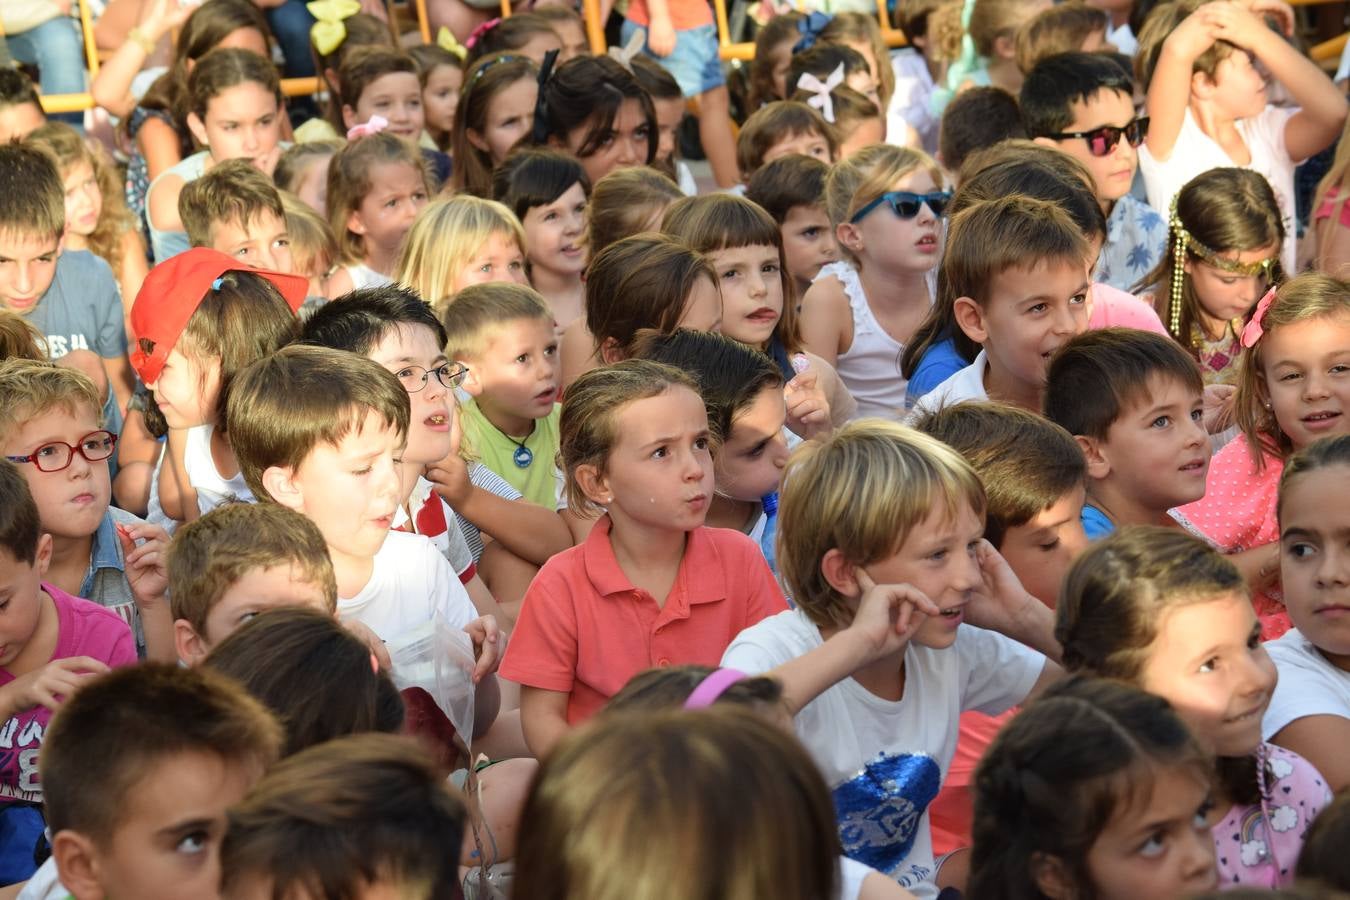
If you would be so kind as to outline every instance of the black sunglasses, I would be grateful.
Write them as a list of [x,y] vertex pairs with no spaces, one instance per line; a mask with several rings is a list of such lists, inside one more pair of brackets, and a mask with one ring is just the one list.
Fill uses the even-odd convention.
[[857,223],[883,202],[889,204],[896,216],[902,219],[911,219],[918,215],[923,205],[927,205],[935,216],[941,217],[952,197],[951,191],[938,191],[922,194],[905,191],[892,191],[883,194],[862,207],[850,218],[850,223]]
[[1081,138],[1085,140],[1090,154],[1097,157],[1108,156],[1115,148],[1122,136],[1127,140],[1131,147],[1137,148],[1146,137],[1149,124],[1149,116],[1135,118],[1124,127],[1104,126],[1089,131],[1056,133],[1045,136],[1055,140],[1063,140]]

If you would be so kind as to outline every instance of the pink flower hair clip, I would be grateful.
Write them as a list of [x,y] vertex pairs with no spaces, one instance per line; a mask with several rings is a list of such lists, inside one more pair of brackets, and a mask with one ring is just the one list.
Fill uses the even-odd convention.
[[389,124],[388,120],[378,115],[373,115],[366,123],[354,125],[348,131],[346,136],[348,141],[353,141],[359,138],[372,136],[381,132],[387,128]]
[[1276,295],[1276,289],[1272,286],[1258,303],[1250,321],[1244,327],[1240,336],[1240,343],[1245,348],[1252,348],[1264,336],[1263,320]]
[[480,40],[484,36],[491,30],[501,23],[502,19],[498,17],[487,20],[475,28],[464,42],[464,46],[468,49],[472,49]]

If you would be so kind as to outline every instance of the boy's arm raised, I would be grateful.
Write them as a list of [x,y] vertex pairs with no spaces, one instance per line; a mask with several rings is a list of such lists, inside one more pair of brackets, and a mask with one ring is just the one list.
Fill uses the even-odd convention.
[[1300,161],[1330,146],[1340,132],[1347,115],[1347,100],[1320,68],[1267,26],[1261,18],[1243,8],[1226,3],[1217,3],[1214,18],[1215,36],[1249,50],[1279,83],[1285,86],[1300,108],[1287,122],[1285,128],[1285,149],[1293,161]]
[[795,715],[823,692],[868,664],[902,651],[926,615],[938,615],[940,611],[923,593],[908,585],[876,585],[859,566],[855,574],[863,594],[853,620],[849,627],[833,635],[817,648],[764,673],[783,684],[783,698],[791,715]]
[[1204,5],[1188,16],[1164,41],[1150,82],[1147,87],[1146,110],[1150,119],[1146,145],[1153,158],[1161,162],[1170,158],[1181,129],[1190,98],[1193,62],[1211,46],[1216,38],[1213,21],[1215,7],[1230,5],[1223,1]]

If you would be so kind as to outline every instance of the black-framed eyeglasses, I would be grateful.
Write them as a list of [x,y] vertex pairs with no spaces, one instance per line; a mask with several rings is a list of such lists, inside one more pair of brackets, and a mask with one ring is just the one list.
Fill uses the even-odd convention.
[[1144,140],[1148,132],[1149,116],[1135,118],[1124,127],[1104,126],[1089,131],[1054,133],[1045,136],[1055,140],[1066,140],[1076,138],[1083,138],[1090,154],[1097,157],[1105,157],[1112,152],[1123,136],[1131,146],[1137,148]]
[[416,365],[405,366],[394,373],[409,393],[417,393],[425,388],[430,377],[434,375],[438,382],[450,390],[460,385],[469,371],[467,366],[457,363],[447,363],[431,371]]
[[8,461],[16,463],[32,463],[40,472],[59,472],[69,467],[76,453],[91,463],[107,460],[113,453],[119,436],[105,430],[99,430],[88,434],[81,438],[78,444],[73,446],[61,441],[53,441],[40,446],[30,454],[25,456],[5,456]]
[[905,191],[892,191],[883,194],[871,201],[860,209],[850,219],[851,224],[859,222],[874,209],[883,203],[889,204],[895,215],[902,219],[911,219],[917,216],[923,206],[927,205],[936,217],[942,217],[952,197],[951,191],[938,191],[921,194]]

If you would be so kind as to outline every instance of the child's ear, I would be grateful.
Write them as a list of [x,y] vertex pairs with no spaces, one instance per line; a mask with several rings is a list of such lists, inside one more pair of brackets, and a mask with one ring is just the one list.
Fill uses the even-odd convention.
[[1078,894],[1074,889],[1074,881],[1068,875],[1063,864],[1058,857],[1042,853],[1033,853],[1029,862],[1033,881],[1035,882],[1041,893],[1052,900],[1071,900]]
[[1015,45],[1016,47],[1015,35],[1011,34],[1007,34],[996,37],[993,47],[995,58],[1012,59],[1015,57]]
[[45,533],[40,535],[37,545],[34,566],[41,574],[45,575],[49,568],[51,562],[53,550],[53,539],[51,534]]
[[461,384],[462,389],[471,396],[476,397],[481,396],[483,391],[483,387],[476,367],[458,359],[454,361],[467,365],[468,370]]
[[597,352],[603,364],[608,365],[623,361],[625,358],[623,351],[618,342],[615,338],[605,338]]
[[195,630],[190,623],[183,619],[177,619],[173,622],[175,647],[178,659],[189,667],[198,665],[209,651],[205,641]]
[[106,895],[100,882],[98,859],[94,843],[87,836],[68,830],[56,832],[51,842],[51,851],[59,870],[61,883],[75,900],[100,900]]
[[1201,71],[1194,71],[1191,76],[1190,89],[1193,96],[1205,100],[1211,99],[1217,86],[1211,76]]
[[465,136],[472,147],[484,153],[490,153],[490,149],[487,143],[483,137],[477,130],[470,128],[466,128],[465,132]]
[[862,238],[857,225],[850,222],[843,222],[835,227],[836,239],[841,246],[845,247],[855,254],[861,253],[864,246]]
[[847,560],[839,549],[833,547],[822,557],[820,565],[821,572],[828,584],[842,595],[851,598],[860,596],[862,592],[857,579],[857,566]]
[[1075,435],[1075,440],[1082,450],[1085,458],[1087,475],[1090,479],[1101,480],[1107,477],[1112,471],[1112,466],[1103,443],[1092,437],[1081,435]]
[[1058,148],[1058,143],[1054,140],[1048,137],[1040,136],[1032,139],[1034,143],[1053,148]]
[[278,466],[271,466],[264,471],[262,477],[263,486],[274,501],[283,506],[298,512],[303,512],[304,504],[303,490],[295,479],[294,470]]
[[987,324],[984,309],[971,297],[959,297],[954,301],[953,310],[953,316],[957,325],[965,335],[977,344],[984,344],[988,339]]
[[357,124],[355,112],[351,106],[344,104],[342,107],[341,112],[344,128],[349,129]]
[[348,231],[360,235],[366,234],[366,227],[359,211],[354,209],[349,214],[346,225]]
[[593,502],[606,507],[612,503],[614,498],[606,476],[597,466],[586,464],[578,465],[574,476],[585,495]]
[[195,112],[189,112],[187,119],[187,124],[192,135],[199,144],[204,147],[208,145],[207,134],[205,130],[204,124],[201,119]]

